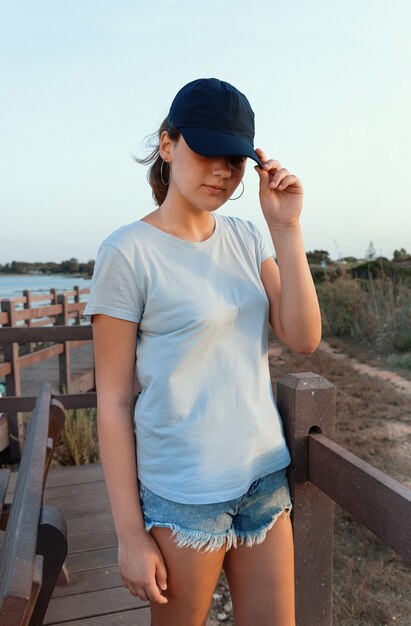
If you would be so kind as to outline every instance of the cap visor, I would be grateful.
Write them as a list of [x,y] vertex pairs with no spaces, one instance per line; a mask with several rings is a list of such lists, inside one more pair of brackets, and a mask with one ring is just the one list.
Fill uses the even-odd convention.
[[262,168],[262,163],[252,146],[246,139],[234,135],[224,134],[211,130],[199,128],[179,128],[180,131],[191,150],[203,156],[245,156],[251,158]]

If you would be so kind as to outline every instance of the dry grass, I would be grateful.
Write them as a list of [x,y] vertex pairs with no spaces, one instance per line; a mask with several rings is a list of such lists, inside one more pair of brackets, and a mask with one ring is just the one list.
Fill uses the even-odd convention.
[[379,279],[374,279],[370,276],[369,280],[351,278],[347,276],[343,276],[332,282],[327,281],[316,285],[322,312],[324,336],[338,337],[360,341],[364,346],[372,345],[374,350],[381,354],[396,353],[411,353],[411,292],[409,280],[404,279],[396,281],[387,277]]
[[98,444],[96,421],[96,409],[79,409],[66,411],[66,418],[62,435],[62,440],[60,444],[57,448],[53,460],[53,466],[62,465],[76,465],[100,462],[100,456]]

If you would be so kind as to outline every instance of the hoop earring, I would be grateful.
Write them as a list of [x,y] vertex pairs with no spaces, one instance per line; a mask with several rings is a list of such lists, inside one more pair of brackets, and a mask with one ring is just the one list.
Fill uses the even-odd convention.
[[169,173],[169,177],[167,181],[167,183],[164,179],[163,169],[164,163],[167,163],[167,165],[169,165],[168,162],[165,162],[163,159],[161,165],[160,170],[160,174],[161,180],[164,186],[168,186],[169,182],[170,182],[171,172],[170,170]]
[[245,190],[245,187],[243,181],[241,180],[242,187],[242,191],[241,191],[240,195],[234,198],[229,198],[229,200],[233,201],[239,199],[243,194]]

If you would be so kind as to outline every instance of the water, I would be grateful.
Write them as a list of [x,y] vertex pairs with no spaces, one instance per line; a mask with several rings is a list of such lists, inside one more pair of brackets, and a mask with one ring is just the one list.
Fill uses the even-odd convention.
[[[59,291],[72,291],[77,284],[81,288],[89,288],[91,283],[91,279],[81,278],[61,274],[51,275],[36,275],[32,274],[20,275],[4,275],[0,274],[0,299],[5,298],[10,298],[22,296],[22,292],[27,289],[34,293],[48,293],[51,288],[55,288]],[[86,293],[80,297],[82,301],[86,301]]]

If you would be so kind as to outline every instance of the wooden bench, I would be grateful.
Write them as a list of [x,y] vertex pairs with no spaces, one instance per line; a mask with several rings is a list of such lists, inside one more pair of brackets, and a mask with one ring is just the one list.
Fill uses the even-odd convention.
[[42,624],[50,598],[67,553],[67,532],[65,520],[55,507],[43,506],[43,492],[55,445],[59,440],[65,417],[64,407],[61,403],[51,397],[51,385],[45,382],[42,386],[28,426],[17,480],[11,504],[4,503],[5,496],[10,474],[8,469],[0,469],[0,526],[2,543],[0,550],[0,626],[36,626]]

